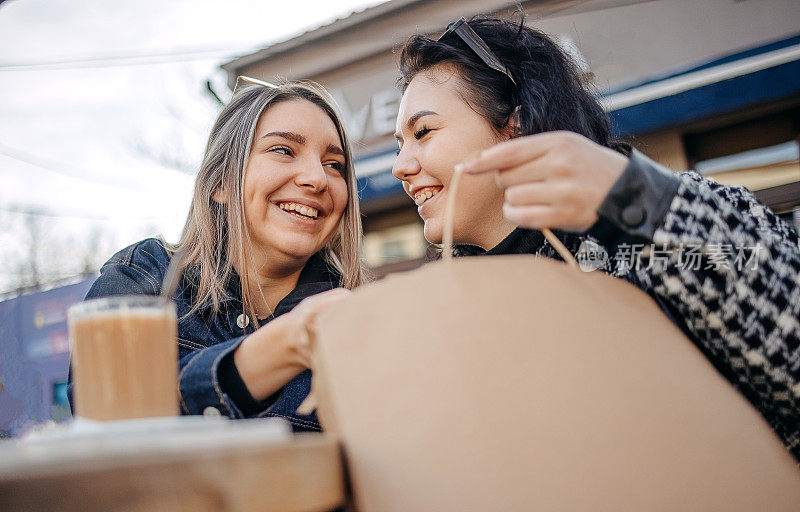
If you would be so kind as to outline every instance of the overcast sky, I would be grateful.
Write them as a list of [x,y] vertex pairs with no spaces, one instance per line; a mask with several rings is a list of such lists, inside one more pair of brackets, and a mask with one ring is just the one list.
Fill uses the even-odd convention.
[[[0,3],[0,220],[0,244],[15,244],[14,209],[43,209],[59,217],[46,217],[62,232],[81,233],[101,228],[119,249],[145,235],[160,233],[172,242],[178,238],[188,207],[193,176],[218,107],[204,87],[210,78],[225,100],[229,94],[219,64],[237,56],[382,2],[378,0],[358,0],[273,2],[261,0],[114,0],[8,0]],[[181,57],[165,57],[156,64],[152,58],[133,60],[119,57],[202,51]],[[0,293],[4,290],[3,264],[0,260]]]

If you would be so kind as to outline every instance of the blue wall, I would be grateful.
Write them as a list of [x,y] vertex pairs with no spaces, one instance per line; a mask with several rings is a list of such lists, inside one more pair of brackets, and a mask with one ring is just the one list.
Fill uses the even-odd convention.
[[69,418],[69,407],[66,401],[65,387],[69,361],[69,350],[66,311],[69,306],[82,300],[94,280],[93,277],[75,284],[22,296],[0,303],[0,410],[0,436],[16,436],[35,424],[49,420],[60,421]]

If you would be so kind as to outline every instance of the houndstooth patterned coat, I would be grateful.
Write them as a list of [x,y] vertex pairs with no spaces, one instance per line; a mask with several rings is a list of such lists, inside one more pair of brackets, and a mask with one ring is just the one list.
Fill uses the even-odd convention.
[[[720,185],[691,172],[670,175],[674,194],[667,193],[663,212],[654,212],[652,237],[641,237],[642,247],[625,240],[614,248],[604,270],[628,281],[647,292],[683,329],[724,376],[759,410],[795,457],[800,461],[800,245],[796,232],[764,206],[745,188]],[[632,172],[659,172],[657,164],[635,154],[631,162],[640,167]],[[660,194],[657,189],[642,194]]]

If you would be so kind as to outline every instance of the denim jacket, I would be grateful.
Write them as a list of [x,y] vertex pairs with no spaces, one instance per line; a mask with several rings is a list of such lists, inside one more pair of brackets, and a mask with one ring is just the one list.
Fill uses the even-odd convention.
[[[177,307],[179,363],[178,381],[181,413],[189,415],[223,415],[233,418],[258,417],[281,417],[290,422],[295,431],[321,431],[316,414],[298,415],[295,410],[310,392],[311,371],[307,370],[297,375],[280,390],[263,402],[256,402],[246,389],[233,363],[233,353],[246,336],[254,331],[253,323],[243,313],[242,295],[238,275],[234,275],[228,283],[229,300],[225,301],[219,314],[214,314],[209,306],[187,317],[196,288],[192,283],[197,267],[188,267],[185,272],[174,298]],[[101,269],[101,273],[87,294],[86,299],[108,296],[138,294],[154,295],[159,293],[170,259],[161,241],[151,238],[132,245],[115,254]],[[300,276],[296,287],[279,302],[272,316],[260,321],[262,325],[291,310],[305,298],[341,286],[338,274],[329,267],[319,255],[315,254],[307,263]],[[70,375],[68,394],[72,404],[72,383]]]

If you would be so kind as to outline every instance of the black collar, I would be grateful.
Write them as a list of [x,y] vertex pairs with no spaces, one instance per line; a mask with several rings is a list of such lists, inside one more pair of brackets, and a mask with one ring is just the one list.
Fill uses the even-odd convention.
[[[549,245],[541,231],[522,228],[517,227],[510,234],[494,247],[487,251],[479,247],[470,245],[457,245],[454,251],[454,256],[475,256],[521,254],[542,254],[542,249]],[[578,234],[554,230],[554,234],[558,237],[573,254],[577,251],[581,241]],[[561,259],[558,255],[553,255],[556,259]]]
[[341,278],[339,273],[329,265],[319,253],[315,253],[307,262],[298,279],[298,283],[292,291],[278,303],[273,313],[272,317],[278,316],[290,310],[304,299],[310,296],[341,286]]
[[494,247],[487,251],[479,247],[471,245],[457,245],[454,252],[455,256],[474,256],[493,255],[516,254],[527,254],[536,253],[543,246],[545,241],[544,237],[540,231],[532,230],[521,228],[515,228],[510,234]]

